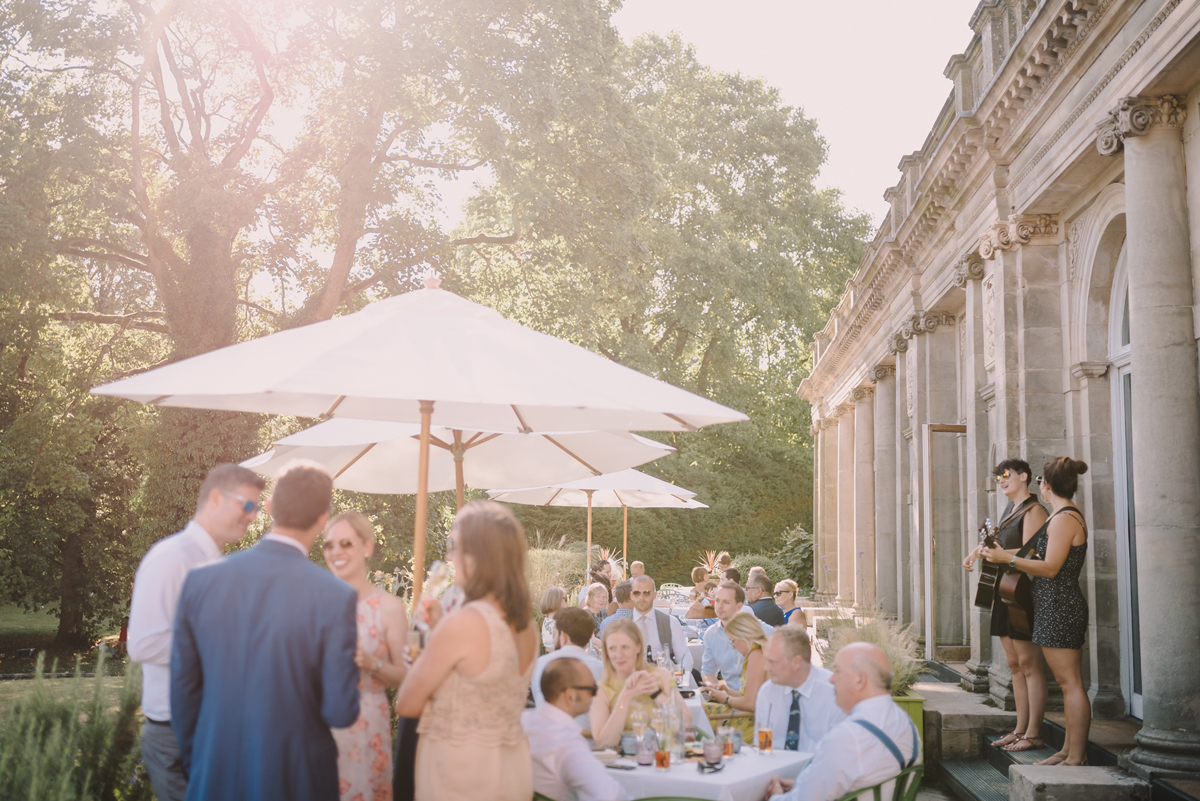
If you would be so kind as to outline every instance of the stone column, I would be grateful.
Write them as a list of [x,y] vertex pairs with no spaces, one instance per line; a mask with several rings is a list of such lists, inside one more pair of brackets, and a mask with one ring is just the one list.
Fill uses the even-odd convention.
[[854,477],[855,502],[854,553],[855,561],[854,602],[855,608],[866,614],[872,614],[876,605],[876,579],[875,485],[874,462],[874,389],[870,387],[861,387],[854,390],[852,396],[855,402],[855,427],[854,446],[855,450]]
[[914,622],[914,607],[911,594],[910,570],[911,504],[910,450],[912,425],[907,403],[907,382],[906,352],[908,343],[899,333],[890,338],[889,349],[896,356],[895,375],[895,432],[896,488],[897,502],[895,510],[897,619],[905,625]]
[[836,597],[837,589],[838,472],[838,422],[836,417],[830,417],[822,420],[819,424],[823,428],[822,469],[822,517],[820,561],[814,568],[822,575],[822,600],[828,604]]
[[875,599],[887,618],[897,618],[898,611],[897,598],[896,526],[898,506],[896,456],[896,393],[895,366],[879,365],[869,370],[869,378],[875,385],[874,420],[873,440],[874,444],[875,532]]
[[823,500],[822,485],[822,451],[824,436],[818,420],[810,426],[809,432],[813,442],[813,512],[812,531],[813,557],[812,597],[820,598],[822,590],[822,577],[819,569],[822,520],[822,504]]
[[836,552],[837,556],[837,603],[848,606],[854,603],[854,579],[855,557],[854,526],[855,506],[854,502],[855,412],[853,403],[847,403],[837,407],[838,423],[838,515]]
[[1134,499],[1138,545],[1138,591],[1141,625],[1144,726],[1137,736],[1139,747],[1128,756],[1132,767],[1145,774],[1156,770],[1200,772],[1200,530],[1200,410],[1187,207],[1184,154],[1181,133],[1186,110],[1176,97],[1126,97],[1098,128],[1098,146],[1102,154],[1113,154],[1124,146],[1131,353]]

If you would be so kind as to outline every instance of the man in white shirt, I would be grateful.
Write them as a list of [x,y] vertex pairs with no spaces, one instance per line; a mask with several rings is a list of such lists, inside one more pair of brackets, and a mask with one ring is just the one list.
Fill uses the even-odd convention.
[[764,661],[769,680],[760,687],[756,702],[756,727],[769,727],[772,731],[775,748],[812,753],[826,734],[847,716],[836,705],[834,688],[830,681],[832,673],[824,668],[811,665],[811,644],[806,630],[795,626],[785,626],[773,630],[764,649]]
[[587,666],[575,658],[567,657],[554,661],[542,675],[539,689],[544,697],[534,709],[523,712],[522,723],[528,738],[533,771],[533,784],[535,791],[555,801],[627,801],[628,796],[622,787],[593,754],[573,718],[588,711],[598,687]]
[[143,558],[136,573],[129,618],[127,647],[130,658],[143,666],[142,710],[146,719],[141,736],[141,752],[156,795],[161,801],[183,801],[187,787],[176,739],[170,724],[170,659],[175,618],[181,588],[188,571],[220,559],[222,548],[243,538],[261,508],[260,497],[266,482],[255,473],[236,464],[222,464],[210,471],[200,489],[195,516],[182,531],[156,542]]
[[[707,628],[703,636],[703,648],[702,678],[706,684],[717,685],[718,671],[730,689],[739,691],[742,657],[725,634],[724,624],[742,610],[746,595],[741,586],[734,581],[723,580],[714,593],[714,609],[719,622]],[[774,628],[765,623],[761,623],[765,632],[770,634]]]
[[892,669],[883,651],[875,645],[860,642],[846,645],[838,653],[834,663],[832,680],[838,705],[850,717],[830,730],[821,742],[811,762],[792,782],[773,777],[766,798],[778,801],[833,801],[852,791],[883,783],[882,798],[892,798],[895,777],[903,770],[921,762],[920,741],[914,721],[891,699]]
[[674,662],[681,665],[685,674],[691,671],[693,664],[693,659],[687,646],[687,640],[679,620],[672,615],[657,610],[653,607],[656,596],[656,586],[654,580],[646,574],[632,579],[633,588],[631,594],[634,608],[632,621],[639,629],[655,660],[666,649],[667,656]]
[[[593,635],[595,627],[593,618],[586,610],[578,607],[569,607],[557,611],[553,616],[556,629],[556,649],[539,657],[536,661],[531,679],[531,691],[535,702],[541,703],[544,699],[542,694],[541,683],[544,671],[555,661],[565,658],[574,658],[586,665],[597,682],[603,677],[603,662],[585,650]],[[581,725],[587,726],[586,709]]]

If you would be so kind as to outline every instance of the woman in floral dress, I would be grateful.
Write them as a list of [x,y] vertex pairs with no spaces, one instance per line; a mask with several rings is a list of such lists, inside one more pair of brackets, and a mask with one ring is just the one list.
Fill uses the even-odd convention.
[[389,705],[384,688],[399,686],[407,672],[402,657],[408,629],[403,602],[369,582],[367,565],[375,546],[373,526],[365,516],[356,512],[345,512],[331,519],[322,546],[325,560],[332,572],[355,588],[358,594],[357,615],[357,649],[355,660],[360,669],[360,718],[348,728],[332,730],[338,749],[339,788],[341,801],[392,801],[392,749]]

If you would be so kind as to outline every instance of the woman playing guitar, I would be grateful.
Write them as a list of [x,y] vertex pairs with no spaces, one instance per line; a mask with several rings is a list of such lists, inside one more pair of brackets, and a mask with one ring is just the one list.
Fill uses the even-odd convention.
[[[1041,648],[1031,641],[1031,635],[1012,628],[1007,605],[997,593],[992,608],[990,635],[1000,638],[1011,674],[1017,717],[1015,730],[993,742],[1009,751],[1022,751],[1044,747],[1041,728],[1047,701],[1047,683],[1043,666]],[[1009,459],[997,464],[992,473],[999,488],[1010,501],[1002,516],[996,535],[999,553],[1014,554],[1031,539],[1047,519],[1047,512],[1029,491],[1031,468],[1024,460]],[[982,542],[962,563],[969,572],[985,547]]]

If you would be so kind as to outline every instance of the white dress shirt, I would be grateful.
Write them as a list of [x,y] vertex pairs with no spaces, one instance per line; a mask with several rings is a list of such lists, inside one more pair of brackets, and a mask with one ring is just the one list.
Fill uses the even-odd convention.
[[[741,690],[740,676],[743,658],[726,635],[722,622],[719,621],[705,629],[703,636],[703,659],[701,673],[708,675],[717,675],[718,671],[730,689]],[[763,622],[759,621],[767,636],[773,631],[773,627]]]
[[[541,680],[547,665],[552,661],[565,657],[572,657],[578,659],[587,666],[597,683],[603,678],[603,664],[601,660],[593,656],[584,649],[572,643],[568,644],[556,650],[541,656],[536,660],[531,680],[531,690],[535,701],[539,704],[544,703],[544,696],[541,689]],[[588,718],[588,713],[586,712],[580,716],[585,722]]]
[[130,659],[142,665],[143,676],[142,709],[145,717],[161,722],[170,721],[170,674],[169,667],[174,624],[179,597],[185,577],[190,570],[214,562],[220,558],[221,550],[206,530],[193,520],[183,530],[160,541],[151,547],[142,560],[135,575],[127,635],[127,648]]
[[[690,672],[693,666],[693,659],[687,645],[687,638],[678,619],[672,615],[661,613],[668,617],[671,635],[671,647],[675,656],[675,661],[681,664],[685,673]],[[633,609],[631,620],[641,631],[655,658],[663,651],[654,609],[645,614]]]
[[293,537],[274,532],[270,532],[261,539],[265,540],[283,543],[295,548],[308,558],[310,554],[309,550],[303,544]]
[[855,722],[860,719],[872,723],[892,739],[907,764],[914,751],[914,742],[917,754],[916,765],[922,761],[916,728],[909,716],[886,694],[860,701],[853,709],[847,719],[833,728],[821,742],[811,762],[797,777],[792,790],[784,794],[772,796],[773,801],[833,801],[852,791],[887,782],[882,789],[882,798],[892,797],[894,782],[888,781],[898,775],[902,767],[888,748],[873,734]]
[[628,794],[593,754],[574,720],[566,712],[553,705],[540,701],[535,709],[527,709],[522,714],[522,724],[528,738],[533,772],[533,786],[535,791],[557,801],[628,801]]
[[811,666],[807,679],[797,688],[766,681],[760,688],[756,702],[756,726],[769,726],[773,733],[773,741],[775,749],[783,749],[785,745],[794,690],[799,693],[800,721],[798,752],[816,752],[819,743],[834,726],[846,719],[846,715],[836,706],[834,688],[830,682],[831,672],[821,667]]

